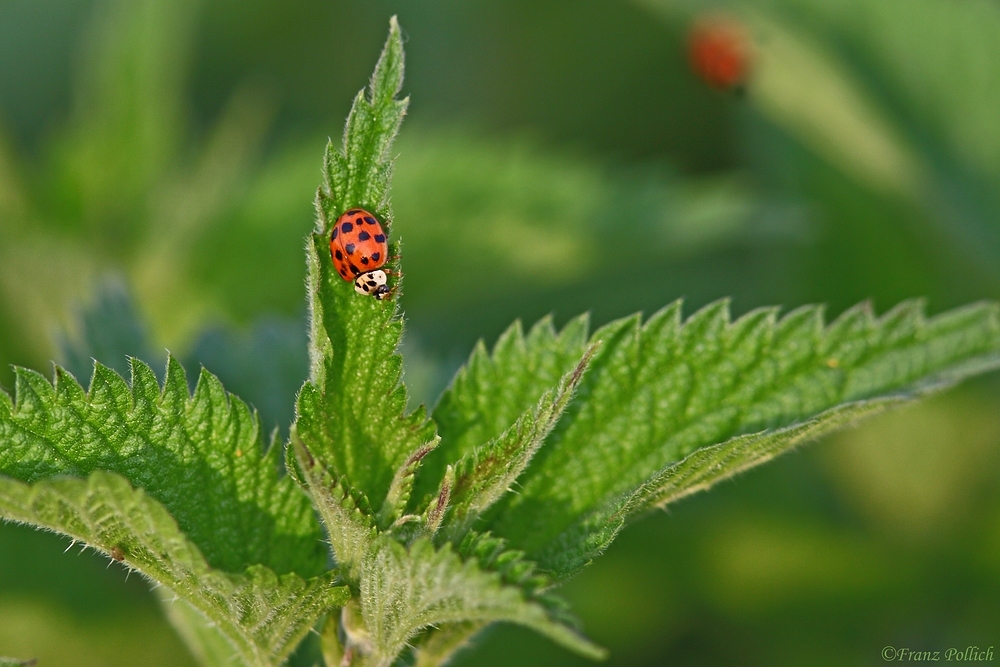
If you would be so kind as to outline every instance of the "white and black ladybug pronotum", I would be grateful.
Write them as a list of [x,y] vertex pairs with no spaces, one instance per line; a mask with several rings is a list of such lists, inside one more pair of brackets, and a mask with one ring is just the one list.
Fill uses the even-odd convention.
[[355,280],[355,291],[360,294],[373,296],[380,301],[387,297],[391,291],[387,284],[387,275],[382,269],[376,269],[359,275]]

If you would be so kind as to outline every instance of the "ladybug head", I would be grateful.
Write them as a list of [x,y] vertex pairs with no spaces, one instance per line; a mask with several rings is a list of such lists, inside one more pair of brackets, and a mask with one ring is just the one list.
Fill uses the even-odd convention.
[[385,272],[378,269],[359,274],[355,280],[355,289],[357,293],[364,295],[369,295],[373,296],[378,300],[382,300],[388,296],[391,291],[387,284],[387,276]]

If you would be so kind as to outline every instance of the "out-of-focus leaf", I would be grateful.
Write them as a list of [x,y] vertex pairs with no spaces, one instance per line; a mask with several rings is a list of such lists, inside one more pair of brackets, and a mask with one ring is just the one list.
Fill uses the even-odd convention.
[[71,334],[61,334],[58,339],[62,362],[67,370],[80,380],[92,375],[94,360],[98,361],[122,375],[129,373],[129,357],[134,357],[150,363],[154,356],[152,351],[148,332],[124,284],[115,279],[107,279],[96,291],[93,301],[77,311],[77,330]]
[[[576,284],[595,274],[607,272],[606,244],[627,223],[629,231],[628,259],[616,260],[614,270],[694,256],[723,244],[799,242],[807,232],[804,216],[755,192],[748,179],[736,174],[686,179],[661,164],[643,164],[615,172],[596,160],[540,147],[524,139],[498,141],[467,130],[446,132],[417,126],[403,133],[394,184],[394,203],[399,219],[396,229],[406,244],[410,307],[435,307],[442,303],[472,305],[490,295],[508,293],[514,285],[523,290],[552,289]],[[464,280],[453,280],[453,275],[475,275],[474,289]],[[448,254],[447,270],[441,270],[441,254]]]
[[200,363],[222,380],[226,386],[259,411],[264,427],[268,431],[277,427],[285,434],[294,417],[295,396],[308,374],[307,330],[304,322],[289,319],[263,318],[244,331],[222,326],[213,327],[200,334],[185,358],[188,368]]
[[[908,0],[826,2],[822,0],[759,0],[720,3],[743,21],[754,40],[748,98],[760,112],[864,187],[888,192],[925,209],[936,224],[995,282],[1000,272],[1000,152],[1000,128],[995,111],[1000,104],[1000,8],[988,0],[953,3],[942,0]],[[657,13],[676,18],[708,13],[709,5],[701,1],[636,0]]]
[[22,660],[4,657],[0,657],[0,667],[33,667],[37,664],[37,660]]
[[166,588],[157,589],[160,597],[162,609],[174,628],[181,637],[191,653],[203,667],[210,667],[226,665],[232,662],[234,656],[232,645],[223,632],[195,607]]

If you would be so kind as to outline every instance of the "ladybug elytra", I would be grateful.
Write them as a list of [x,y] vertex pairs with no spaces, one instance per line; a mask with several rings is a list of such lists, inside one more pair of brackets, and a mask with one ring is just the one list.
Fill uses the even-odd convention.
[[394,292],[387,284],[387,272],[381,269],[388,259],[388,248],[387,237],[379,221],[371,213],[359,208],[353,208],[341,215],[332,229],[330,243],[331,255],[335,269],[342,279],[354,282],[356,292],[363,295],[372,295],[379,301],[388,298]]

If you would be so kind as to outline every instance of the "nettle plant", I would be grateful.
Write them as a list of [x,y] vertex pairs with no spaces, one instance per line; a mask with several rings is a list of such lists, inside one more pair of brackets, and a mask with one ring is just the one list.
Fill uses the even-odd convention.
[[[130,382],[97,363],[88,390],[57,366],[54,380],[17,368],[15,397],[0,392],[0,516],[67,535],[143,574],[162,592],[168,616],[203,664],[269,667],[282,663],[314,627],[320,632],[327,666],[441,665],[491,622],[520,623],[585,656],[601,658],[605,651],[585,638],[553,590],[603,552],[631,518],[660,507],[832,430],[1000,365],[1000,308],[993,303],[976,304],[927,319],[918,302],[906,302],[878,318],[863,304],[825,325],[821,307],[806,306],[779,317],[777,308],[757,309],[731,322],[725,300],[707,306],[685,319],[678,301],[645,320],[636,314],[589,333],[586,315],[558,330],[545,318],[525,333],[516,322],[489,351],[480,342],[430,415],[424,408],[408,413],[399,346],[404,325],[393,293],[381,301],[356,292],[353,281],[342,279],[330,255],[332,224],[349,209],[371,211],[390,235],[390,147],[408,105],[400,99],[404,51],[395,19],[367,93],[357,94],[340,148],[328,145],[317,199],[318,223],[307,244],[311,371],[297,398],[297,416],[287,443],[266,441],[256,414],[203,369],[192,395],[181,364],[169,357],[162,385],[144,362],[132,359]],[[398,256],[383,266],[398,289]]]

